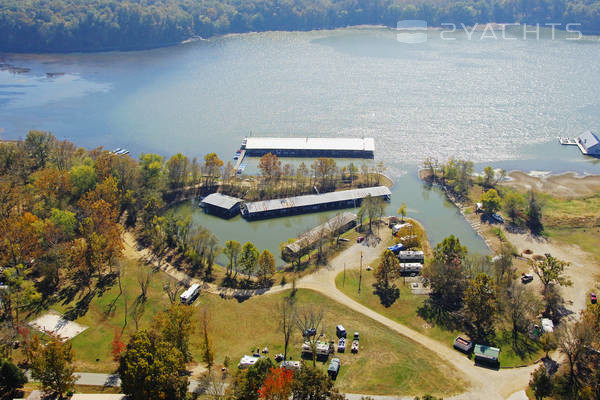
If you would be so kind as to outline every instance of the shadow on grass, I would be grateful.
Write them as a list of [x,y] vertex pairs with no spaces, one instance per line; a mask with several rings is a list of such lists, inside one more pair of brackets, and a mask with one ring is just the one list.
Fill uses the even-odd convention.
[[400,292],[399,288],[394,285],[386,287],[378,284],[374,284],[373,286],[375,289],[373,293],[379,297],[381,304],[387,308],[394,304],[399,297],[400,296]]
[[78,300],[75,305],[71,307],[64,313],[64,317],[69,320],[73,321],[80,317],[85,315],[89,309],[89,306],[96,294],[95,290],[91,290]]
[[417,314],[423,319],[429,323],[437,325],[446,330],[452,331],[457,330],[461,330],[464,326],[462,319],[457,313],[447,310],[429,299],[428,298],[417,310]]

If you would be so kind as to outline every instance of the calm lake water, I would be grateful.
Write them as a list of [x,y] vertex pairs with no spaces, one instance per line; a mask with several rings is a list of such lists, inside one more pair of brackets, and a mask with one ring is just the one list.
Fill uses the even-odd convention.
[[[25,73],[0,72],[0,138],[23,138],[29,129],[43,129],[87,147],[129,148],[135,157],[144,152],[156,152],[167,156],[180,151],[192,157],[215,151],[224,159],[230,159],[245,135],[372,136],[376,141],[376,160],[383,160],[395,182],[389,213],[393,213],[402,202],[408,203],[409,213],[424,222],[433,243],[454,232],[474,251],[485,252],[485,245],[438,192],[424,190],[416,178],[416,168],[427,156],[443,160],[453,156],[474,160],[480,168],[490,163],[503,168],[560,172],[600,173],[599,162],[582,157],[576,148],[558,146],[556,136],[574,136],[585,130],[600,129],[600,42],[596,36],[570,42],[559,36],[552,41],[546,31],[540,40],[480,40],[480,35],[457,34],[454,41],[441,40],[439,32],[431,31],[426,43],[408,44],[397,42],[395,32],[384,28],[356,28],[331,31],[279,32],[230,36],[143,52],[59,55],[3,55],[4,63],[31,69]],[[278,243],[319,223],[319,214],[248,223],[238,218],[227,221],[205,215],[185,204],[180,212],[194,212],[194,219],[212,230],[222,239],[252,240],[260,247],[276,251]]]

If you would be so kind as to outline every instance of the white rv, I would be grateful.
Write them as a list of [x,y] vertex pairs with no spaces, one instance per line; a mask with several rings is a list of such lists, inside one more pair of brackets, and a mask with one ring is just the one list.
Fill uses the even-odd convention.
[[200,284],[196,283],[191,286],[184,292],[180,295],[180,297],[181,303],[186,304],[192,304],[199,294],[200,290]]
[[400,263],[399,265],[401,274],[405,275],[416,276],[416,275],[421,273],[423,268],[423,265],[419,263]]

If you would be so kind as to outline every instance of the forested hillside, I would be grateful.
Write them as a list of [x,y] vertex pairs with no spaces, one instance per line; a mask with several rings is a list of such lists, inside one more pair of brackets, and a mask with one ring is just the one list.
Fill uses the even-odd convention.
[[438,0],[129,0],[0,0],[0,51],[36,52],[93,51],[115,49],[138,49],[171,44],[196,35],[208,37],[218,34],[273,30],[307,30],[365,24],[379,24],[395,26],[399,19],[425,19],[431,25],[438,25],[443,22],[460,22],[468,24],[492,22],[563,23],[580,23],[584,32],[600,32],[600,0],[470,0],[462,1]]

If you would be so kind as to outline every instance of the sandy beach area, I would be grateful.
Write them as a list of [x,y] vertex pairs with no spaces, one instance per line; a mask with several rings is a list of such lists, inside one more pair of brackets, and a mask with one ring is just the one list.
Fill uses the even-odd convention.
[[532,189],[560,197],[578,197],[592,194],[600,190],[600,175],[592,175],[580,176],[574,173],[568,173],[557,175],[529,174],[520,171],[512,171],[507,175],[511,178],[501,184],[514,188],[520,191],[528,191]]

